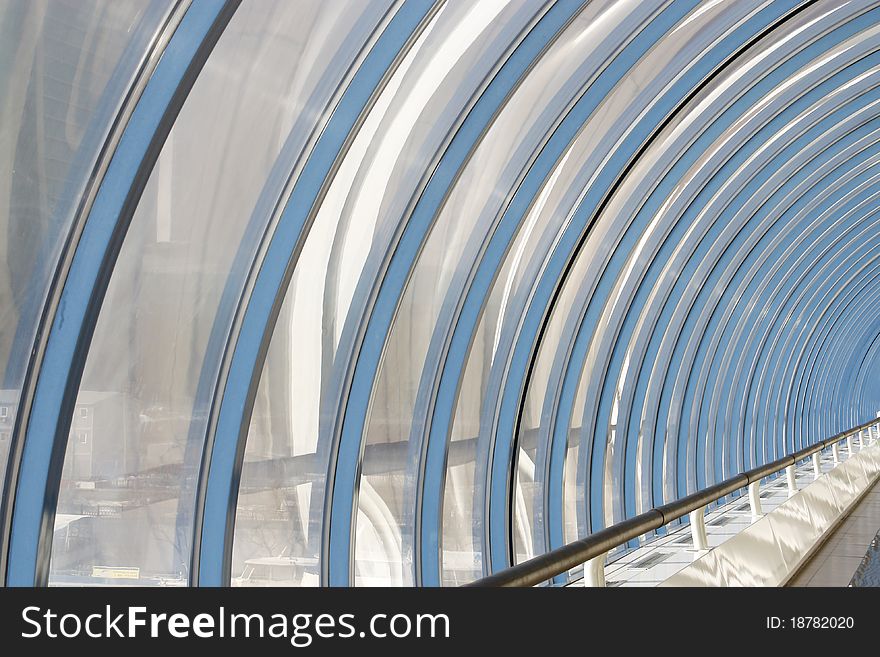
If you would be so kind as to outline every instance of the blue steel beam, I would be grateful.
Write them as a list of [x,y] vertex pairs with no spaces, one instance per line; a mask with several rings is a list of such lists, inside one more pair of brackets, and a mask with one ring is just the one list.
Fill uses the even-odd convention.
[[[726,396],[731,399],[740,399],[739,395],[743,393],[749,389],[749,378],[741,375],[747,365],[746,358],[738,359],[737,366],[731,376],[724,379],[728,384]],[[744,341],[736,344],[741,344],[741,348],[745,349],[744,354],[753,354],[750,343],[753,332],[748,324],[744,322],[740,331]],[[732,402],[727,405],[727,417],[726,422],[730,423],[734,421],[731,417],[745,411],[741,403],[740,408],[736,410]],[[743,444],[737,450],[740,459],[745,456],[742,452],[746,449]],[[832,202],[847,191],[845,187],[842,191],[838,191],[837,195],[831,197]],[[744,422],[735,435],[744,434]],[[861,157],[869,157],[870,153],[864,153]],[[758,358],[758,354],[754,352],[753,360]],[[851,162],[857,162],[859,158],[854,158]]]
[[[508,467],[509,460],[502,457],[495,462],[497,477],[494,478],[493,490],[490,498],[495,505],[496,513],[494,516],[493,527],[495,527],[495,534],[497,548],[493,549],[493,554],[503,554],[502,542],[506,539],[504,527],[504,523],[506,516],[506,501],[507,497],[504,493],[502,489],[506,489],[509,482],[507,478],[510,471]],[[665,105],[661,103],[661,107],[670,107],[680,100],[681,96],[686,95],[686,92],[691,90],[693,83],[691,80],[690,85],[686,83],[680,87],[684,90],[677,95],[671,94],[669,99],[664,99]],[[511,451],[509,443],[504,441],[510,441],[510,435],[514,432],[507,430],[492,430],[501,437],[503,447],[499,453],[510,455]],[[707,58],[708,62],[701,62],[701,67],[697,70],[711,71],[713,64],[709,63],[716,61],[711,58]],[[654,120],[647,132],[648,133],[655,129],[659,118],[663,116],[662,112],[659,112],[652,117]],[[755,25],[749,25],[752,29],[748,36],[754,36]],[[728,39],[728,44],[731,40],[738,46],[742,44],[732,39]],[[611,169],[611,176],[618,174],[616,170]],[[719,53],[725,53],[724,48],[718,48]],[[596,187],[604,191],[605,187]],[[625,164],[626,159],[624,156],[622,159]],[[636,147],[640,144],[637,140]],[[628,153],[628,148],[623,150]],[[619,153],[615,153],[616,159]],[[646,139],[643,134],[642,140]],[[609,175],[606,170],[605,175]],[[746,37],[740,37],[741,40]],[[516,316],[517,312],[512,314]],[[500,367],[498,371],[503,370]],[[727,46],[727,42],[723,45]],[[465,323],[465,327],[469,326]],[[543,468],[539,467],[539,471]]]
[[[850,315],[855,314],[855,322],[859,324],[858,310],[865,303],[859,299],[875,293],[870,285],[876,278],[876,258],[872,258],[868,264],[873,271],[867,271],[874,276],[866,283],[859,282],[859,276],[864,277],[864,271],[869,268],[861,263],[856,263],[847,269],[858,270],[845,281],[843,289],[831,292],[835,303],[819,309],[822,314],[819,322],[797,340],[795,344],[799,345],[795,362],[799,372],[804,374],[799,378],[801,394],[795,397],[801,411],[797,413],[798,405],[794,410],[803,420],[803,415],[821,418],[824,412],[820,415],[810,410],[816,398],[824,394],[825,390],[819,379],[822,371],[830,368],[824,367],[823,360],[827,352],[833,351],[836,343],[841,340],[831,340],[832,333],[839,316],[845,315],[848,311]],[[839,370],[841,363],[832,363],[832,368]]]
[[[668,305],[661,316],[661,320],[657,323],[662,326],[669,326],[666,340],[677,340],[681,337],[680,330],[687,334],[694,330],[700,335],[705,334],[707,320],[701,319],[697,329],[693,329],[694,318],[689,319],[690,324],[681,324],[682,319],[681,315],[687,311],[687,306],[679,307],[678,301],[683,293],[685,286],[689,284],[693,275],[693,263],[684,267],[676,285],[679,289],[670,294],[665,298],[677,300],[673,305]],[[663,350],[659,350],[658,341],[664,339],[662,335],[652,336],[653,343],[650,354],[646,359],[648,363],[654,363],[654,372],[652,384],[656,390],[662,380],[662,373],[668,368],[667,364],[670,357],[670,349],[667,345]],[[725,280],[729,282],[730,276],[725,279],[719,279],[717,273],[707,280],[697,277],[694,281],[693,288],[704,296],[711,296],[714,290],[724,289],[726,285]],[[716,243],[717,237],[716,233],[728,226],[735,216],[728,211],[731,216],[715,221],[715,227],[714,232],[710,233],[710,239],[705,240],[708,246],[715,250],[719,249],[725,242]],[[731,255],[748,250],[742,244],[744,236],[748,236],[748,232],[741,232],[736,245],[732,250],[726,246],[728,254],[725,258],[730,259]],[[649,437],[653,432],[660,440],[660,434],[656,433],[653,426],[649,422],[643,429]],[[826,127],[830,125],[834,127],[836,118],[833,114],[831,119],[825,118],[824,123]],[[745,200],[740,203],[728,204],[728,208],[732,207],[737,208],[741,205],[747,206]],[[678,371],[690,372],[691,366],[677,367]],[[801,144],[810,143],[810,138],[800,137]],[[680,315],[679,319],[673,320],[672,311],[676,311]],[[632,421],[634,422],[643,415],[640,411]],[[714,263],[715,256],[709,256],[708,263]],[[703,260],[705,256],[701,256],[692,260],[699,262]],[[823,89],[819,87],[820,92],[828,91],[829,87]],[[664,427],[666,423],[662,423],[659,427]],[[683,427],[683,431],[688,431],[687,427]],[[693,432],[695,428],[691,427],[689,431]],[[838,111],[837,115],[844,115]],[[796,149],[794,154],[788,153],[792,156],[796,154]],[[704,298],[702,304],[707,303]],[[812,135],[814,139],[818,135]],[[705,264],[701,265],[705,270]],[[640,401],[640,406],[644,403]]]
[[[713,284],[724,285],[725,281],[732,281],[729,286],[730,294],[733,298],[732,303],[737,304],[740,312],[742,312],[741,300],[748,300],[751,306],[754,306],[756,298],[767,298],[760,293],[760,289],[756,292],[744,292],[741,281],[746,275],[750,276],[752,281],[761,279],[761,276],[756,277],[754,271],[749,272],[749,268],[741,265],[735,260],[733,266],[729,267],[730,273],[725,277],[711,281],[706,284],[709,290]],[[732,341],[722,341],[726,346],[722,353],[726,358],[730,359],[732,354],[739,353],[740,346],[738,348],[735,337]],[[754,267],[768,262],[768,259],[762,259],[758,251],[754,254],[749,254],[748,259],[749,263],[758,263]],[[693,334],[702,340],[701,330],[700,326],[706,326],[710,320],[708,316],[704,316],[701,322],[693,332]],[[795,207],[792,211],[790,203],[788,208],[786,204],[780,205],[773,212],[778,213],[782,211],[790,212],[803,211],[802,207]],[[677,368],[678,373],[677,376],[682,377],[695,369],[687,364],[686,366]],[[808,199],[810,195],[805,192],[810,189],[809,185],[802,190],[788,194],[789,197],[796,196],[802,192],[806,194],[803,198]],[[701,380],[705,380],[705,372],[712,368],[704,367],[699,368]],[[713,304],[711,311],[716,317],[722,313],[716,311],[719,304]],[[701,411],[699,406],[690,406],[693,408],[692,415],[699,415]],[[784,226],[785,222],[780,223],[776,218],[775,214],[771,214],[771,219],[776,222],[777,226],[781,225]],[[711,339],[716,342],[714,348],[717,349],[717,342],[714,336],[715,331],[711,332],[705,331],[714,337]],[[687,408],[687,403],[676,411],[679,415],[684,412],[681,408]],[[718,458],[724,456],[724,450],[719,450]],[[792,223],[797,223],[797,215],[793,215]],[[712,418],[717,415],[717,409],[711,413]],[[693,398],[694,394],[687,394],[686,397]],[[820,174],[823,170],[817,164]],[[702,411],[704,414],[706,409],[704,405]],[[837,144],[842,148],[845,144]],[[767,276],[771,276],[773,272],[771,271]],[[694,349],[692,346],[691,352],[693,355]],[[748,324],[739,324],[739,326],[744,326]],[[681,421],[682,426],[687,423]],[[716,475],[723,476],[723,472]],[[872,138],[876,141],[876,135]],[[840,167],[840,161],[836,164]],[[873,130],[876,132],[876,125]],[[871,129],[866,129],[869,133]],[[799,175],[803,176],[803,172]],[[702,435],[707,435],[708,432]]]
[[208,437],[210,459],[206,466],[206,477],[199,545],[198,582],[201,586],[229,585],[235,513],[250,416],[269,344],[293,269],[320,204],[339,165],[347,152],[354,135],[393,72],[412,44],[442,4],[427,0],[409,0],[399,9],[354,76],[297,179],[273,232],[264,255],[252,268],[256,276],[242,303],[241,318],[228,342],[233,347],[223,378],[216,423]]
[[[116,95],[121,85],[128,85],[129,89],[113,120],[112,128],[105,138],[99,158],[93,162],[94,153],[80,149],[75,154],[70,170],[91,168],[89,185],[79,190],[81,182],[77,176],[69,178],[61,198],[68,198],[77,203],[75,215],[59,254],[52,255],[57,246],[52,240],[41,245],[42,255],[35,258],[39,262],[50,262],[54,278],[45,298],[36,293],[23,302],[31,309],[20,312],[5,373],[3,388],[16,388],[21,380],[21,392],[6,464],[6,477],[0,477],[4,488],[0,497],[0,586],[5,582],[14,496],[21,460],[23,435],[33,397],[36,373],[39,369],[45,350],[46,327],[54,313],[60,288],[58,282],[64,280],[68,271],[70,255],[94,200],[93,196],[104,175],[118,137],[140,93],[162,52],[189,5],[189,0],[184,0],[168,7],[166,19],[153,36],[147,52],[138,52],[140,45],[134,41],[128,44],[105,88],[99,106],[116,106],[120,100]],[[104,122],[95,117],[89,123],[81,144],[96,143],[107,128]],[[53,212],[52,224],[65,225],[71,209],[68,203],[59,203]],[[141,64],[133,81],[128,80],[132,73],[123,63],[139,59]],[[31,321],[41,309],[39,323],[35,332]]]
[[[562,247],[558,252],[559,271],[552,270],[538,289],[542,290],[537,303],[533,302],[528,311],[537,314],[537,321],[532,321],[530,330],[524,331],[525,339],[521,336],[516,348],[523,347],[520,358],[514,361],[516,378],[509,376],[504,388],[506,397],[514,399],[507,406],[515,410],[518,406],[517,397],[522,386],[516,383],[525,377],[531,358],[529,340],[540,334],[545,306],[554,298],[558,278],[568,265],[571,251],[583,236],[576,231],[572,231],[562,237]],[[560,498],[555,492],[551,492],[552,499],[548,504],[549,530],[557,535],[556,541],[561,541],[561,519],[555,512],[555,508],[559,508],[558,502]],[[554,437],[553,450],[564,450],[567,428],[563,431],[562,426]],[[555,471],[557,481],[561,480],[561,460],[555,460],[556,468],[552,467],[554,460],[551,458],[551,479]],[[587,223],[580,214],[575,214],[572,224],[579,228]],[[557,402],[553,395],[548,395],[548,401]],[[601,289],[594,292],[601,297],[604,293]],[[561,486],[553,487],[552,491],[559,491]],[[530,320],[527,314],[526,324]],[[545,443],[539,440],[539,446]],[[550,488],[545,485],[545,491]]]
[[[746,168],[748,184],[734,183],[727,170],[729,163],[720,168],[708,185],[697,176],[694,180],[699,194],[692,201],[686,192],[679,197],[680,207],[684,213],[660,240],[653,236],[643,242],[640,258],[649,263],[635,272],[629,289],[623,287],[625,303],[615,305],[618,310],[604,313],[602,335],[606,339],[598,345],[611,365],[601,385],[595,387],[598,397],[597,432],[609,425],[612,407],[619,404],[618,417],[629,418],[627,385],[623,390],[621,399],[617,399],[618,376],[624,363],[628,363],[627,373],[641,368],[644,362],[627,350],[638,315],[650,298],[658,293],[657,281],[668,269],[681,273],[664,279],[690,285],[697,290],[699,278],[693,276],[695,268],[713,262],[729,238],[748,235],[752,232],[738,228],[745,217],[740,213],[749,206],[744,200],[760,189],[761,181],[759,174],[767,167],[771,169],[796,162],[798,154],[807,152],[804,147],[813,145],[815,138],[801,137],[788,141],[777,139],[776,151],[765,147],[770,138],[762,138],[759,131],[755,131],[759,136],[734,151],[739,162],[757,148],[761,148],[764,161],[751,155]],[[604,466],[605,476],[621,482],[621,488],[613,495],[610,523],[637,513],[631,492],[635,489],[634,468],[627,468],[629,476],[625,476],[624,466],[635,460],[637,440],[627,440],[627,432],[618,426],[617,443],[622,443],[613,453],[613,463],[607,455]],[[704,486],[702,472],[692,458],[693,448],[701,443],[690,435],[688,481],[695,480],[697,489]],[[690,256],[691,250],[697,246],[709,252],[704,255]],[[726,219],[724,213],[734,213],[742,215],[739,222]],[[838,128],[838,121],[828,118],[824,125]],[[674,322],[666,328],[674,334],[679,329]],[[732,252],[748,252],[747,243]],[[725,211],[720,215],[712,208],[720,204]],[[770,156],[777,158],[777,164],[767,163]],[[678,305],[682,308],[682,298],[673,295]],[[745,199],[738,199],[734,194],[745,195]],[[706,205],[700,198],[712,199]],[[809,88],[808,80],[804,80],[804,87]],[[673,203],[668,212],[676,211]],[[747,135],[754,130],[741,130]],[[773,105],[768,103],[765,107],[772,110]]]
[[[427,363],[439,363],[437,368],[425,367],[418,396],[427,400],[415,405],[425,412],[413,420],[411,441],[427,435],[422,452],[423,462],[419,470],[420,493],[417,509],[417,544],[421,560],[422,582],[428,585],[440,584],[439,551],[446,464],[455,406],[465,366],[489,294],[517,232],[551,173],[579,135],[581,127],[596,109],[602,99],[652,46],[691,9],[690,3],[676,3],[639,29],[637,34],[588,86],[581,91],[578,99],[558,125],[554,125],[548,139],[530,166],[498,221],[487,246],[474,266],[475,271],[466,286],[462,297],[446,298],[441,316],[445,318],[433,335]],[[489,521],[476,521],[475,525],[484,527],[480,532],[484,554],[484,573],[506,567],[510,561],[507,526],[506,501],[499,499],[493,516],[491,502],[494,495],[484,483],[493,443],[481,429],[477,450],[480,466],[476,475],[475,504],[480,509],[487,509],[475,517]],[[508,473],[512,471],[510,458],[497,457],[498,468]]]
[[[714,313],[711,318],[705,319],[692,332],[698,336],[703,332],[709,336],[711,344],[699,337],[700,344],[689,348],[691,352],[686,365],[677,368],[681,376],[693,370],[699,370],[698,390],[714,390],[720,367],[725,366],[723,361],[718,365],[710,365],[722,341],[721,337],[739,325],[737,321],[730,323],[731,315],[734,311],[733,307],[728,306],[723,313]],[[735,273],[735,277],[721,278],[717,284],[725,284],[734,290],[725,294],[733,294],[737,317],[744,312],[744,304],[752,298],[744,289],[742,282],[746,275],[747,269],[741,269]],[[700,415],[698,430],[705,435],[717,435],[709,428],[707,415],[710,403],[714,398],[705,399],[706,391],[699,395],[700,400],[694,407],[694,412]],[[725,456],[725,449],[716,450],[716,478],[723,478],[728,470],[721,461]],[[858,154],[862,147],[857,145],[847,147],[841,144],[839,153],[843,156],[837,159],[837,166],[849,156]],[[802,212],[809,212],[820,205],[816,201],[804,205]],[[854,165],[851,177],[862,172],[862,165]],[[831,193],[839,183],[836,182],[825,187]],[[736,353],[736,348],[727,348],[727,359],[732,353]],[[722,343],[727,344],[732,340],[736,341],[735,336],[725,338]],[[713,327],[719,323],[723,324],[721,331]],[[861,183],[861,179],[852,184],[856,186]],[[717,414],[717,409],[712,411],[713,417]],[[694,359],[697,359],[697,364],[693,366]],[[709,325],[711,329],[702,328]],[[868,158],[868,166],[872,160]]]
[[46,585],[48,576],[54,515],[68,433],[86,356],[103,298],[128,225],[165,140],[201,68],[239,4],[239,0],[220,2],[194,0],[163,50],[162,55],[142,93],[117,146],[83,228],[51,318],[46,319],[49,330],[42,362],[38,366],[29,417],[24,433],[23,451],[15,495],[7,565],[7,586]]
[[[812,41],[816,54],[823,53],[844,38],[848,30],[832,29],[827,37],[819,38],[831,28],[838,27],[835,17],[830,16],[830,26],[818,21],[812,24],[809,38],[805,32],[790,51],[782,46],[775,56],[790,58],[771,72],[751,71],[750,79],[744,80],[746,93],[738,99],[733,111],[724,112],[695,143],[682,152],[669,144],[665,145],[677,158],[673,167],[642,202],[637,195],[626,202],[630,205],[642,204],[619,246],[623,268],[636,244],[640,244],[640,259],[650,260],[651,238],[671,230],[669,244],[674,245],[691,232],[691,223],[696,220],[696,212],[724,181],[724,175],[705,180],[705,176],[714,173],[719,154],[695,175],[688,170],[706,151],[707,145],[695,145],[705,137],[714,142],[713,135],[737,116],[736,109],[747,109],[737,103],[764,86],[764,95],[794,72],[785,70],[793,65],[798,69],[811,53],[803,45]],[[588,307],[596,308],[595,323],[581,325],[578,330],[590,336],[579,356],[570,365],[576,372],[591,371],[603,372],[603,376],[585,378],[584,409],[581,417],[578,485],[589,497],[579,512],[581,521],[605,524],[623,519],[623,509],[614,509],[613,502],[624,498],[622,477],[613,491],[609,488],[615,480],[606,459],[611,438],[605,436],[616,402],[614,385],[625,364],[625,352],[620,348],[627,340],[619,341],[618,317],[601,298],[589,297]],[[679,436],[679,445],[686,440],[688,449],[678,449],[678,469],[669,476],[677,482],[679,495],[698,486],[693,460],[685,458],[691,453],[696,436]],[[618,299],[614,306],[623,312],[627,304],[641,305],[650,285],[641,287],[640,295],[632,289],[619,288],[616,284],[607,298]],[[642,235],[685,174],[688,180],[685,189],[675,194],[674,201],[664,212],[662,222],[646,242]],[[723,150],[730,159],[724,167],[743,163],[751,148],[734,146],[729,141]],[[650,273],[650,266],[634,270],[635,281]],[[684,212],[684,218],[671,225],[665,223],[678,212]],[[860,17],[846,23],[851,31],[867,17]],[[725,95],[733,101],[736,91],[731,87],[725,89]],[[658,258],[661,265],[669,255],[668,250]],[[754,76],[765,75],[756,85]],[[768,111],[763,103],[760,110]]]
[[[794,296],[794,292],[798,290],[798,300],[786,304],[774,313],[775,317],[762,340],[761,349],[765,352],[756,363],[751,385],[758,392],[751,404],[750,414],[753,418],[754,448],[757,452],[759,440],[762,448],[770,437],[781,437],[783,433],[774,431],[770,420],[776,415],[770,415],[771,399],[774,391],[782,387],[782,382],[779,378],[779,365],[783,355],[790,353],[795,348],[789,332],[797,325],[804,323],[804,309],[818,305],[818,294],[799,291],[799,286],[812,285],[826,286],[831,282],[840,282],[836,271],[828,272],[828,265],[846,262],[845,254],[861,251],[870,245],[876,248],[877,244],[873,242],[872,228],[876,230],[876,219],[870,222],[875,213],[873,210],[859,218],[857,233],[845,241],[841,240],[823,254],[817,254],[814,263],[804,267],[792,268],[785,276],[786,296]],[[798,440],[808,441],[815,439],[815,434],[797,436]],[[810,278],[801,279],[802,268]],[[752,331],[761,330],[757,323]],[[842,358],[839,366],[847,359]]]
[[[859,315],[862,310],[868,310],[877,303],[877,293],[876,286],[879,268],[875,257],[867,268],[859,267],[860,271],[853,275],[847,283],[854,284],[854,288],[831,289],[827,295],[827,301],[808,311],[816,320],[807,326],[803,332],[807,334],[806,342],[799,344],[794,353],[796,363],[803,363],[803,369],[810,377],[820,374],[821,366],[817,366],[815,356],[829,348],[843,345],[845,349],[857,351],[860,349],[859,341],[854,338],[853,319],[857,323],[861,322]],[[781,385],[785,387],[787,382],[782,381]],[[835,366],[836,372],[842,371]]]
[[[737,347],[735,342],[733,348],[729,347],[727,352],[728,356],[732,353],[737,353],[741,347]],[[740,293],[739,296],[746,299],[753,299],[753,293]],[[748,326],[748,322],[742,322],[737,325],[742,326]],[[754,272],[752,272],[752,276],[754,277]],[[876,137],[873,138],[876,140]],[[760,262],[760,259],[757,260]],[[831,187],[833,188],[833,184]],[[772,276],[772,270],[771,273]],[[760,278],[760,276],[757,277]]]
[[[706,309],[707,299],[687,300],[684,308],[679,309],[677,304],[670,303],[669,299],[687,298],[680,289],[671,293],[663,302],[667,304],[652,326],[670,326],[669,331],[656,331],[651,327],[650,342],[645,361],[654,364],[655,379],[646,384],[658,387],[667,370],[672,347],[677,341],[692,335],[689,344],[691,362],[699,347],[695,340],[709,339],[716,340],[714,327],[719,323],[713,319],[724,299],[712,303],[708,313]],[[640,373],[639,391],[635,393],[634,410],[630,418],[630,433],[641,427],[650,437],[651,431],[649,412],[645,405],[645,379],[651,374],[650,370]],[[704,274],[694,280],[694,286],[699,288],[702,296],[712,296],[711,290],[724,289],[735,272],[726,272],[720,278],[717,274],[707,279]],[[705,482],[714,484],[721,476],[713,467],[714,460],[713,435],[705,435]],[[673,331],[670,324],[674,312],[698,315],[683,324],[676,323]],[[650,473],[650,450],[640,451],[640,458],[648,460],[648,464],[642,463],[642,472]],[[702,366],[693,373],[702,380],[709,374]],[[739,303],[744,295],[737,290],[731,303]],[[650,477],[645,477],[641,482],[643,487],[651,485]],[[691,412],[699,416],[699,401]],[[692,368],[686,366],[678,370],[691,372]],[[692,418],[690,431],[696,431]],[[650,446],[652,441],[645,439]]]
[[536,61],[576,14],[583,8],[583,3],[570,0],[561,0],[551,5],[516,46],[468,112],[437,164],[431,167],[431,177],[405,221],[405,227],[394,248],[377,291],[369,294],[370,302],[352,340],[354,357],[351,371],[344,373],[330,434],[334,446],[335,468],[331,465],[325,513],[324,581],[330,585],[345,586],[351,584],[352,540],[364,431],[372,388],[378,372],[384,344],[414,263],[451,188],[492,121]]
[[[555,448],[560,450],[564,448],[564,437],[567,433],[567,424],[565,425],[558,423],[558,429],[555,438]],[[584,296],[595,296],[602,299],[608,293],[599,288],[597,295],[595,291],[591,294],[587,294]],[[558,403],[558,395],[550,394],[547,399],[554,403]],[[618,270],[620,265],[610,268],[611,272]],[[571,399],[570,395],[574,394],[572,389],[566,396]],[[554,490],[558,490],[562,487],[559,485],[554,486]],[[575,371],[578,369],[573,367],[571,371]],[[557,466],[557,472],[560,472],[559,468]]]

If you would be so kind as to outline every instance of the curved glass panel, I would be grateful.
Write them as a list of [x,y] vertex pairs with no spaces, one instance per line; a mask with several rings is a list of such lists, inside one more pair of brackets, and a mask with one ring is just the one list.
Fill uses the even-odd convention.
[[[494,125],[444,209],[445,224],[453,224],[453,216],[459,221],[470,245],[479,245],[490,236],[496,216],[504,211],[520,180],[559,120],[615,55],[618,49],[657,8],[638,2],[591,3],[571,24],[536,65]],[[483,309],[460,384],[451,432],[443,499],[442,531],[442,574],[444,585],[455,585],[475,579],[482,572],[485,494],[485,470],[477,467],[487,446],[486,406],[489,378],[501,340],[500,325],[519,316],[514,298],[515,290],[527,274],[529,258],[536,257],[535,242],[552,240],[553,222],[539,221],[555,187],[553,175],[524,218]],[[435,238],[434,249],[445,249],[447,266],[461,279],[480,251],[450,252]],[[468,174],[492,172],[494,185],[475,184]],[[525,477],[533,480],[535,466],[526,459],[521,464]],[[513,507],[522,508],[525,502],[520,490]],[[517,139],[501,140],[503,132],[518,134]],[[479,208],[479,215],[465,222],[474,211],[468,208]],[[419,266],[432,254],[426,249]],[[454,288],[449,291],[450,296],[462,293]]]
[[[356,294],[357,285],[372,284],[400,228],[399,224],[425,173],[422,163],[433,159],[486,74],[541,7],[525,2],[446,3],[412,46],[358,132],[322,204],[296,266],[262,377],[246,450],[236,525],[233,572],[237,584],[256,583],[247,559],[280,558],[303,565],[290,568],[290,583],[316,584],[324,499],[324,480],[330,444],[328,433],[339,373],[350,364],[350,332],[357,327],[365,311],[366,296]],[[388,486],[377,479],[397,480],[395,463],[406,456],[393,445],[367,446],[365,454],[379,454],[376,486],[362,488],[364,503],[359,512],[356,544],[372,556],[357,561],[356,584],[411,584],[411,571],[401,567],[413,557],[401,557],[400,506],[387,497]],[[288,414],[292,418],[287,450],[307,458],[291,461],[292,479],[273,481],[262,467],[275,470],[253,438]],[[262,545],[245,527],[252,515],[258,523],[261,511],[291,507],[296,497],[298,530],[284,530]],[[310,385],[298,387],[288,401],[279,401],[270,382],[276,376],[289,376],[291,372],[309,372]],[[291,338],[302,348],[290,351],[287,363],[275,356]],[[373,473],[371,457],[366,455],[365,473]],[[288,480],[299,490],[293,495]]]
[[[413,580],[414,510],[420,452],[419,431],[411,422],[418,402],[419,381],[448,287],[456,284],[456,263],[463,262],[468,246],[475,247],[477,243],[468,239],[476,219],[464,208],[480,207],[488,195],[500,199],[493,186],[496,175],[507,163],[507,150],[479,148],[462,173],[459,182],[451,192],[412,273],[390,333],[377,377],[365,430],[365,442],[356,530],[355,563],[362,584],[411,584]],[[461,22],[456,31],[469,34],[469,39],[487,39],[481,32],[487,26],[504,22],[511,36],[539,14],[540,5],[511,3],[505,9],[506,14],[495,15],[503,7],[498,3],[484,3]],[[511,101],[518,109],[514,118],[502,112],[498,119],[505,126],[518,125],[506,147],[515,152],[529,132],[521,121],[536,119],[528,114],[539,114],[541,109]],[[494,123],[487,138],[490,142],[505,129]],[[374,538],[384,534],[394,537],[391,541],[377,542]],[[460,66],[474,56],[464,51]],[[461,44],[462,52],[469,42],[464,40]],[[415,430],[416,440],[409,437]],[[491,214],[483,214],[484,222]]]
[[[260,379],[246,444],[236,514],[231,582],[236,586],[258,586],[276,583],[292,586],[316,586],[319,582],[320,550],[326,476],[329,465],[329,444],[320,438],[320,403],[329,388],[339,334],[330,328],[335,325],[339,281],[332,268],[335,258],[359,246],[356,242],[344,245],[344,227],[339,226],[347,198],[386,114],[421,49],[439,20],[436,16],[409,50],[386,85],[356,135],[337,172],[311,228],[285,296]],[[291,374],[302,373],[302,379]]]
[[[706,184],[701,175],[710,176],[740,144],[711,140],[721,128],[711,125],[720,114],[761,79],[816,35],[833,28],[839,19],[830,7],[815,7],[785,24],[767,42],[721,76],[691,101],[686,111],[656,136],[605,208],[576,258],[590,263],[579,277],[570,277],[565,285],[575,285],[579,299],[572,307],[558,306],[555,312],[570,313],[576,317],[587,316],[588,321],[579,323],[586,348],[569,366],[577,371],[579,398],[570,417],[562,418],[578,443],[576,479],[567,483],[568,500],[577,499],[577,520],[580,534],[622,521],[624,488],[630,486],[615,465],[621,463],[627,439],[637,446],[639,430],[630,430],[627,418],[618,418],[623,390],[613,384],[620,378],[625,380],[630,367],[625,352],[626,337],[621,334],[622,314],[633,301],[634,291],[624,287],[650,270],[652,242],[673,234],[676,241],[684,241],[697,229],[693,222],[675,223],[689,205],[702,207],[709,199],[694,200]],[[663,448],[676,453],[665,455],[675,468],[680,453],[685,465],[673,474],[667,470],[665,482],[676,481],[677,490],[668,492],[667,501],[696,490],[696,475],[692,447],[698,438],[672,423],[658,430],[676,433]],[[745,119],[736,114],[729,132],[737,138],[746,138],[753,133],[743,129]],[[740,112],[758,111],[767,101],[767,90],[750,103],[743,101]],[[704,131],[708,141],[687,151]],[[797,70],[796,60],[791,60],[790,76]],[[781,77],[781,84],[788,87],[792,82]],[[566,505],[567,513],[574,513],[572,506]]]
[[115,119],[155,36],[173,4],[170,0],[122,0],[118,2],[88,3],[71,0],[42,1],[8,0],[0,9],[0,236],[0,368],[4,374],[0,395],[0,489],[3,483],[17,405],[40,316],[60,252]]
[[357,3],[344,13],[322,1],[273,3],[254,0],[242,4],[222,35],[190,93],[164,147],[139,204],[124,243],[100,315],[78,397],[62,477],[51,566],[51,582],[119,583],[131,578],[141,584],[185,585],[189,576],[194,497],[213,385],[225,345],[211,335],[227,336],[245,275],[273,206],[283,191],[284,172],[290,172],[327,118],[351,66],[389,6],[383,1]]
[[[585,203],[584,195],[604,167],[611,168],[616,149],[622,150],[622,142],[631,133],[636,122],[654,112],[661,116],[658,102],[663,93],[695,64],[703,51],[755,12],[760,4],[739,3],[735,6],[719,4],[703,6],[683,20],[640,61],[634,64],[624,79],[609,92],[583,126],[577,138],[550,178],[544,194],[551,194],[549,202],[536,204],[537,223],[552,227],[551,234],[564,230],[575,210]],[[517,442],[517,467],[514,472],[513,540],[515,561],[522,561],[545,549],[545,503],[550,492],[546,490],[551,446],[554,441],[567,442],[567,437],[557,432],[554,423],[557,397],[546,398],[550,377],[559,376],[559,364],[567,358],[567,351],[559,348],[564,334],[562,316],[554,311],[545,330],[525,394]],[[554,241],[545,239],[531,246],[532,269],[540,267]],[[569,466],[562,478],[568,482],[563,498],[571,505],[574,485]],[[566,542],[577,538],[576,524],[570,520],[564,524],[563,534]],[[564,287],[555,307],[566,308],[572,301],[570,290]],[[519,295],[528,295],[537,276],[533,275],[523,282]],[[570,280],[580,280],[584,273],[576,263],[569,275]],[[570,445],[566,459],[576,459],[577,445]],[[509,313],[516,320],[518,308]],[[534,473],[536,462],[542,471]],[[493,297],[500,295],[496,286]]]

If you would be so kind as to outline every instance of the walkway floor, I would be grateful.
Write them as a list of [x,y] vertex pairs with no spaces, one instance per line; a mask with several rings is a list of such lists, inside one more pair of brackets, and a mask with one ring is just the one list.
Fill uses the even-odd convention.
[[880,481],[857,503],[851,514],[835,529],[814,555],[789,582],[788,586],[799,586],[816,587],[826,586],[839,587],[849,585],[853,577],[866,555],[873,540],[880,530]]

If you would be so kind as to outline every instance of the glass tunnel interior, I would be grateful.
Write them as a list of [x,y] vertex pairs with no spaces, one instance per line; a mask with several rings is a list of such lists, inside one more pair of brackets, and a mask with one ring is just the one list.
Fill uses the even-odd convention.
[[880,402],[880,10],[869,1],[414,0],[4,0],[0,15],[0,572],[7,585],[316,586],[454,586],[466,584],[776,459],[876,417]]

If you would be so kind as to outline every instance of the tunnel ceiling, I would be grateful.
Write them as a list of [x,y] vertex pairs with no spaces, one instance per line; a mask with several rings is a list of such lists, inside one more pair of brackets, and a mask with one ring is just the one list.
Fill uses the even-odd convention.
[[880,410],[880,325],[880,8],[860,0],[768,1],[379,0],[12,2],[0,12],[0,221],[3,227],[0,261],[0,463],[3,467],[0,568],[8,585],[127,582],[174,585],[458,585],[554,548],[866,421]]

